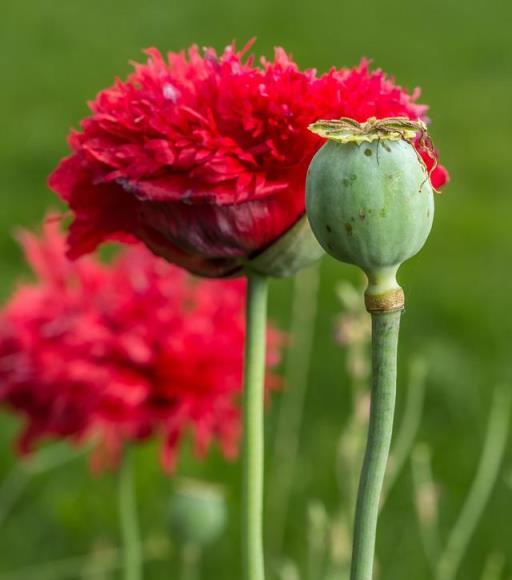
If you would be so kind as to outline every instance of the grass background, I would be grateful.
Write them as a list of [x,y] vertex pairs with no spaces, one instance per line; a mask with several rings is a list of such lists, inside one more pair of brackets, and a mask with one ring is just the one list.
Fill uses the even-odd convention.
[[[122,0],[99,1],[28,0],[4,3],[0,20],[0,296],[6,297],[15,277],[26,271],[11,233],[16,226],[37,226],[47,207],[58,204],[45,185],[47,175],[66,150],[65,135],[87,111],[85,104],[98,90],[129,71],[129,60],[142,60],[141,49],[150,46],[173,51],[193,43],[221,48],[235,38],[241,43],[256,35],[256,51],[270,56],[273,45],[284,45],[304,68],[354,65],[366,55],[406,87],[423,86],[423,100],[431,105],[432,134],[453,179],[443,196],[437,198],[437,216],[431,239],[422,254],[404,267],[400,277],[408,298],[402,333],[402,371],[409,354],[419,351],[427,357],[430,370],[427,399],[420,437],[433,447],[435,476],[442,486],[442,527],[446,532],[460,508],[479,457],[493,385],[511,379],[512,213],[511,183],[512,83],[511,5],[503,0],[409,2],[287,1],[186,0]],[[85,461],[32,480],[16,511],[0,528],[0,572],[90,551],[94,546],[116,543],[115,478],[108,475],[92,481]],[[332,324],[339,307],[334,290],[337,280],[356,277],[355,272],[326,258],[322,266],[321,304],[299,465],[286,541],[286,553],[300,560],[304,551],[306,506],[309,498],[320,497],[328,507],[337,504],[333,460],[337,435],[347,418],[349,399],[339,348],[332,342]],[[426,580],[429,576],[421,549],[412,506],[409,470],[404,471],[383,514],[378,545],[382,578]],[[201,465],[184,453],[181,473],[226,483],[229,490],[230,523],[223,539],[206,556],[204,578],[238,580],[238,466],[226,464],[215,454]],[[512,490],[506,481],[512,465],[509,445],[504,469],[459,576],[467,580],[479,579],[486,556],[494,551],[506,553],[512,575]],[[165,532],[163,513],[174,482],[161,476],[153,448],[138,451],[141,516],[145,536],[159,536]],[[274,282],[270,311],[283,326],[289,321],[290,281]],[[11,441],[17,423],[3,414],[0,429],[0,475],[6,475],[13,460]],[[168,561],[147,565],[147,579],[178,578],[176,559],[171,552]],[[272,432],[277,403],[267,419]],[[399,394],[399,413],[404,400]]]

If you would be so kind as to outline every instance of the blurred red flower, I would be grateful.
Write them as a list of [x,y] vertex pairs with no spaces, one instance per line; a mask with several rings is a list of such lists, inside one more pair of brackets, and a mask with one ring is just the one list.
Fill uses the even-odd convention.
[[[186,53],[169,53],[166,60],[156,49],[149,49],[147,64],[138,64],[125,82],[118,80],[112,87],[101,92],[90,106],[92,113],[70,137],[72,155],[64,159],[50,177],[49,184],[69,205],[76,216],[69,235],[69,254],[73,257],[89,252],[105,239],[136,237],[166,259],[203,276],[222,276],[239,272],[246,260],[262,252],[298,222],[305,213],[304,184],[308,164],[323,140],[306,129],[312,121],[347,116],[362,122],[370,117],[402,116],[425,119],[427,107],[416,103],[420,91],[409,94],[378,70],[371,73],[365,60],[355,69],[333,69],[319,77],[314,70],[301,71],[283,49],[276,49],[273,62],[261,59],[259,67],[251,57],[244,59],[251,43],[238,53],[232,44],[219,57],[211,47],[201,54],[195,45]],[[439,189],[447,180],[447,173],[440,165],[432,174],[433,185]],[[432,166],[432,159],[422,151],[426,164]]]
[[[236,454],[240,427],[238,400],[242,383],[245,281],[197,281],[182,270],[155,257],[142,246],[134,246],[125,251],[108,266],[91,257],[70,263],[65,256],[65,241],[54,221],[46,224],[43,240],[24,232],[21,237],[27,259],[38,280],[34,283],[21,285],[0,315],[0,402],[25,418],[26,425],[19,439],[19,450],[28,453],[35,443],[46,437],[67,438],[77,441],[97,437],[101,441],[95,460],[115,461],[124,444],[159,435],[163,438],[163,462],[168,469],[173,467],[178,443],[185,432],[192,432],[198,453],[204,453],[212,440],[217,439],[228,457]],[[268,369],[279,361],[284,336],[272,327],[268,335]],[[276,386],[277,377],[269,372],[267,387]]]

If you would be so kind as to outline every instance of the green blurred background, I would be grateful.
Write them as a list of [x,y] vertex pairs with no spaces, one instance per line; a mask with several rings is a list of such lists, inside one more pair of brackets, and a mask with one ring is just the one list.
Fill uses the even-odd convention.
[[[453,181],[437,199],[437,219],[426,249],[400,273],[407,296],[407,310],[403,318],[400,370],[404,373],[409,355],[420,352],[430,365],[427,396],[419,438],[432,446],[435,478],[441,485],[441,525],[445,533],[457,515],[475,471],[483,441],[492,392],[496,383],[511,380],[512,212],[511,182],[512,88],[511,4],[500,0],[459,3],[454,0],[376,2],[302,1],[169,0],[47,1],[4,2],[0,20],[0,297],[6,298],[15,277],[26,272],[11,232],[18,226],[37,227],[47,208],[58,204],[45,185],[47,175],[67,150],[65,136],[87,111],[86,102],[98,91],[129,71],[129,60],[143,60],[141,49],[153,45],[163,50],[176,50],[194,43],[222,48],[234,38],[241,44],[256,35],[256,52],[270,56],[274,45],[283,45],[303,67],[317,67],[321,72],[331,66],[355,65],[365,55],[407,87],[423,86],[422,100],[431,105],[432,135]],[[111,474],[92,479],[85,460],[32,479],[17,507],[0,528],[0,572],[89,552],[99,545],[117,545],[116,480]],[[303,562],[308,500],[319,497],[331,509],[337,501],[334,461],[338,434],[346,421],[351,403],[340,349],[332,340],[334,319],[340,308],[334,289],[341,278],[358,279],[355,271],[325,258],[322,268],[319,318],[314,346],[314,358],[285,549],[288,556]],[[430,577],[419,539],[413,508],[410,472],[404,470],[383,513],[378,544],[381,578],[425,580]],[[512,490],[510,486],[512,458],[509,446],[500,478],[458,577],[468,580],[480,578],[487,554],[503,551],[508,560],[508,575],[512,574]],[[204,579],[238,580],[238,465],[224,463],[216,453],[200,465],[185,451],[180,470],[182,474],[225,483],[229,491],[230,520],[226,536],[205,554]],[[138,451],[138,488],[144,536],[157,538],[165,533],[164,512],[174,481],[161,475],[153,448]],[[5,477],[14,461],[11,444],[17,423],[3,414],[0,432],[0,477]],[[288,325],[291,281],[273,283],[271,305],[272,317],[283,326]],[[167,559],[147,564],[147,579],[179,578],[175,554],[172,549]],[[271,435],[279,402],[277,397],[267,419]],[[398,416],[403,408],[403,388],[399,393]],[[85,577],[82,568],[71,578]],[[28,578],[40,578],[36,569]],[[272,526],[272,513],[265,524]]]

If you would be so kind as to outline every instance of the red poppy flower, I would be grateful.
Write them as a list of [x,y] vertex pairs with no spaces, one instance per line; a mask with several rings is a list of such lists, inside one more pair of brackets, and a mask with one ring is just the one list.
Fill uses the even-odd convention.
[[[106,239],[134,237],[144,241],[155,253],[200,275],[223,276],[240,272],[248,260],[261,254],[303,218],[305,210],[304,185],[308,164],[323,141],[306,129],[316,119],[351,117],[361,122],[370,117],[405,116],[424,119],[427,107],[416,103],[420,91],[408,94],[380,71],[370,72],[366,60],[354,69],[333,70],[319,77],[314,70],[301,71],[282,49],[276,49],[273,62],[262,59],[258,66],[251,57],[244,59],[250,44],[239,53],[231,45],[219,56],[210,47],[201,54],[195,46],[186,53],[169,53],[165,60],[156,49],[147,50],[148,62],[136,68],[124,83],[118,80],[112,87],[101,92],[90,106],[92,113],[70,137],[72,155],[62,161],[49,180],[50,186],[68,203],[75,215],[69,238],[69,254],[75,257],[90,251]],[[440,188],[447,180],[447,173],[440,165],[432,176],[434,186]],[[427,164],[433,161],[425,154]]]
[[[20,452],[28,452],[36,442],[46,437],[81,440],[100,436],[102,452],[111,460],[125,443],[143,440],[158,434],[163,437],[163,456],[167,467],[172,466],[178,441],[186,431],[193,432],[198,452],[204,453],[213,439],[217,439],[227,455],[232,456],[237,448],[240,421],[238,403],[242,381],[245,280],[219,281],[195,281],[182,270],[155,257],[142,246],[129,247],[109,267],[90,257],[71,263],[65,257],[65,241],[55,223],[48,223],[42,241],[25,232],[21,237],[29,264],[38,278],[37,283],[21,285],[0,315],[0,402],[25,418],[25,428],[19,439]],[[271,327],[268,337],[268,367],[272,368],[279,360],[283,336]],[[268,386],[276,385],[276,375],[269,374]]]

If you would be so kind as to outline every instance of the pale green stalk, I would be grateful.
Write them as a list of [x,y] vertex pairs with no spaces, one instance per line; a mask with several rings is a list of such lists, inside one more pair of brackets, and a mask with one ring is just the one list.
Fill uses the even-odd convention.
[[350,580],[372,580],[375,545],[380,499],[389,453],[392,432],[396,391],[398,337],[401,311],[381,313],[372,313],[372,384],[371,405],[367,446],[361,476],[356,510],[351,570]]
[[246,335],[244,381],[244,432],[243,457],[242,537],[243,580],[264,580],[263,527],[264,440],[264,391],[267,299],[268,293],[268,282],[266,277],[255,273],[249,273],[246,315]]

